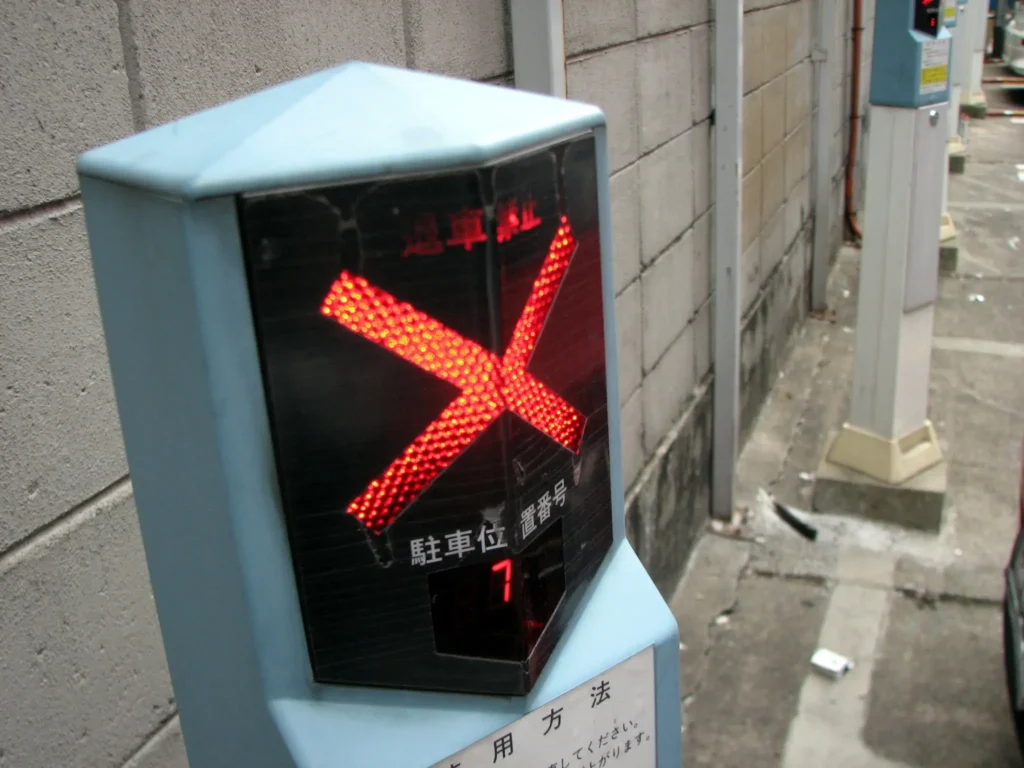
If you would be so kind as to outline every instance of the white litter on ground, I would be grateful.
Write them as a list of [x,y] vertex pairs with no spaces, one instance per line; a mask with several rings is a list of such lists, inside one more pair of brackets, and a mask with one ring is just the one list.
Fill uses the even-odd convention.
[[852,660],[828,649],[820,648],[812,655],[811,664],[815,671],[833,680],[837,680],[853,669],[855,665]]

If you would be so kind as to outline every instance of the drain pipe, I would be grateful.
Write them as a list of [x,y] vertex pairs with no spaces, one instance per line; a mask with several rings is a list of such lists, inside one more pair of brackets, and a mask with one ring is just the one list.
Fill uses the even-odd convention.
[[851,99],[850,127],[845,176],[845,213],[847,225],[855,240],[860,241],[863,236],[861,227],[858,221],[854,205],[854,179],[860,118],[860,109],[859,98],[860,92],[861,46],[863,27],[863,17],[862,0],[853,0]]
[[714,290],[712,484],[712,516],[721,519],[729,519],[734,511],[734,479],[738,450],[740,410],[740,342],[741,328],[740,277],[741,271],[742,75],[743,69],[742,2],[735,1],[716,4],[714,75],[715,185],[713,226],[715,267]]

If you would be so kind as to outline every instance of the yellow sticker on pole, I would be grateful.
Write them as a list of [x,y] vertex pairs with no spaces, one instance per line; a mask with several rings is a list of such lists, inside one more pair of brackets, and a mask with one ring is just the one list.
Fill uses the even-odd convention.
[[946,20],[950,20],[956,18],[957,14],[957,9],[955,3],[950,2],[944,9],[944,16]]
[[920,95],[937,94],[944,92],[947,86],[949,71],[949,38],[925,42],[921,45],[920,78],[918,91]]
[[920,83],[922,87],[927,86],[940,85],[944,85],[948,76],[948,65],[941,65],[922,69],[921,74],[921,79]]

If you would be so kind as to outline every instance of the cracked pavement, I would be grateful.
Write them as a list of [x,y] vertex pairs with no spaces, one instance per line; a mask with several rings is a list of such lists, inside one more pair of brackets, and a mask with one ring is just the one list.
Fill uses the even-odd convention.
[[[808,320],[792,344],[787,363],[740,458],[737,475],[738,502],[751,510],[738,538],[706,531],[671,602],[680,627],[685,766],[805,768],[891,766],[1008,768],[1021,765],[1008,707],[1002,657],[1002,571],[1017,529],[1016,498],[1024,413],[1024,181],[1015,164],[1024,161],[1024,126],[1002,118],[972,123],[965,174],[950,177],[949,208],[959,230],[959,271],[941,279],[932,356],[930,410],[949,466],[949,486],[941,532],[931,535],[843,516],[802,513],[802,518],[819,529],[816,542],[806,541],[756,501],[761,487],[796,510],[809,510],[813,476],[831,431],[839,426],[847,412],[855,327],[858,251],[845,247],[830,277],[830,312]],[[856,667],[836,682],[812,673],[809,657],[821,646],[852,658]]]

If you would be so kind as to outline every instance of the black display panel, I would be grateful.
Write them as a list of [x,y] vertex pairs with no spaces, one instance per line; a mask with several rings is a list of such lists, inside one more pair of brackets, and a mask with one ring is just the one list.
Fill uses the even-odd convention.
[[528,658],[564,594],[565,586],[561,522],[557,520],[521,553],[492,562],[485,562],[434,572],[429,577],[436,649],[438,653],[516,661]]
[[914,4],[914,13],[913,22],[915,30],[933,37],[937,36],[940,28],[940,13],[942,0],[911,0]]
[[[596,162],[594,137],[588,136],[503,163],[455,174],[354,184],[239,199],[239,211],[280,491],[314,676],[318,681],[502,694],[526,693],[536,679],[585,586],[610,547],[612,532]],[[494,581],[508,574],[509,600],[494,603]]]

